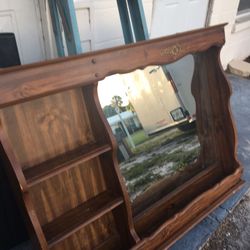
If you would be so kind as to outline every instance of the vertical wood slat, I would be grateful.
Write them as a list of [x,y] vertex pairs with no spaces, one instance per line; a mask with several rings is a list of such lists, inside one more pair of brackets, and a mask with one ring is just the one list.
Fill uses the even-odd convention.
[[59,0],[61,1],[53,0],[48,1],[49,6],[50,14],[52,22],[53,31],[55,35],[55,39],[57,48],[58,56],[62,57],[65,56],[63,41],[62,26],[64,30],[64,35],[66,43],[68,55],[74,55],[82,53],[82,50],[80,36],[77,21],[74,4],[73,0]]
[[76,55],[82,53],[81,43],[79,31],[77,21],[74,4],[74,0],[62,0],[58,1],[58,0],[55,2],[57,3],[58,11],[59,11],[64,29],[65,38],[67,46],[68,51],[68,55]]
[[122,27],[124,40],[126,44],[133,43],[134,41],[132,29],[130,20],[129,13],[128,9],[127,2],[123,0],[117,0],[117,4],[120,17],[121,25]]
[[58,56],[61,57],[65,56],[64,48],[63,44],[63,40],[62,36],[61,27],[57,5],[55,0],[48,0],[49,8],[50,12],[50,16],[52,21],[53,34],[54,33],[57,50]]
[[142,0],[127,0],[130,12],[133,28],[136,40],[137,41],[149,40],[149,35],[147,25],[144,11],[143,4]]

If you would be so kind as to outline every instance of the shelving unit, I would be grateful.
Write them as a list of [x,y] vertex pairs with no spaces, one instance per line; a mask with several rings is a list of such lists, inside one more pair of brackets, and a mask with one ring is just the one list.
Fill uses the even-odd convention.
[[[0,116],[2,124],[2,136],[1,141],[10,164],[13,169],[17,168],[20,175],[17,177],[23,198],[24,205],[33,220],[33,225],[37,246],[41,249],[70,249],[89,249],[100,246],[105,238],[116,238],[119,234],[119,240],[126,249],[135,244],[136,239],[132,233],[133,227],[132,218],[128,219],[131,214],[129,201],[123,187],[122,181],[117,174],[117,165],[114,152],[114,142],[96,97],[97,93],[97,85],[92,85],[81,88],[77,88],[18,104],[0,110]],[[88,244],[86,240],[79,243],[80,237],[87,238],[95,237],[92,243]],[[31,203],[27,202],[23,195],[28,197]],[[103,157],[108,160],[103,162]],[[118,245],[113,245],[115,250]],[[20,179],[24,180],[22,184]]]

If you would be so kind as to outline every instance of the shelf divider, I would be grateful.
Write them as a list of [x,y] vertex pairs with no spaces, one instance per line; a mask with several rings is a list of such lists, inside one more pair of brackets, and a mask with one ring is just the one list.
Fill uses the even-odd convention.
[[113,196],[110,191],[106,191],[102,193],[71,210],[60,216],[51,222],[48,223],[42,227],[44,233],[49,246],[49,248],[60,242],[82,228],[88,225],[98,219],[102,216],[114,209],[120,205],[124,202],[122,197]]
[[78,164],[85,162],[94,158],[102,154],[111,150],[113,148],[108,144],[104,144],[95,143],[91,144],[85,145],[74,150],[70,151],[41,163],[29,168],[23,170],[24,175],[27,181],[28,188],[43,181],[64,171],[68,170]]

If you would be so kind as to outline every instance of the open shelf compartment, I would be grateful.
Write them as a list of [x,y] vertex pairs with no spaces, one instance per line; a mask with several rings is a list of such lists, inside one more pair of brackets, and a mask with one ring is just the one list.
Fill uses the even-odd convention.
[[94,143],[92,144],[85,145],[76,149],[55,157],[39,164],[35,166],[28,168],[23,171],[24,175],[26,178],[28,186],[30,187],[64,171],[68,170],[78,164],[85,162],[94,158],[102,154],[111,150],[111,145],[107,144]]
[[81,205],[69,211],[43,226],[42,228],[49,246],[51,247],[63,240],[77,231],[93,222],[98,219],[102,216],[116,208],[124,202],[122,197],[115,196],[108,191],[106,191],[92,198]]

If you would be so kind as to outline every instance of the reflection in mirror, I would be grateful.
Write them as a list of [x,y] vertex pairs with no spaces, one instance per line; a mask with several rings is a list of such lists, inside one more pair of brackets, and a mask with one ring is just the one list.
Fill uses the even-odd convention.
[[117,74],[110,76],[99,82],[98,91],[99,99],[105,115],[118,143],[118,157],[120,164],[121,171],[125,180],[131,201],[141,200],[157,190],[162,189],[172,191],[168,186],[175,187],[177,183],[187,180],[192,171],[190,170],[197,160],[200,148],[196,128],[195,102],[191,92],[191,84],[194,67],[193,57],[190,54],[174,63],[162,66],[156,65],[149,66],[142,70],[136,70],[130,73],[124,74]]

